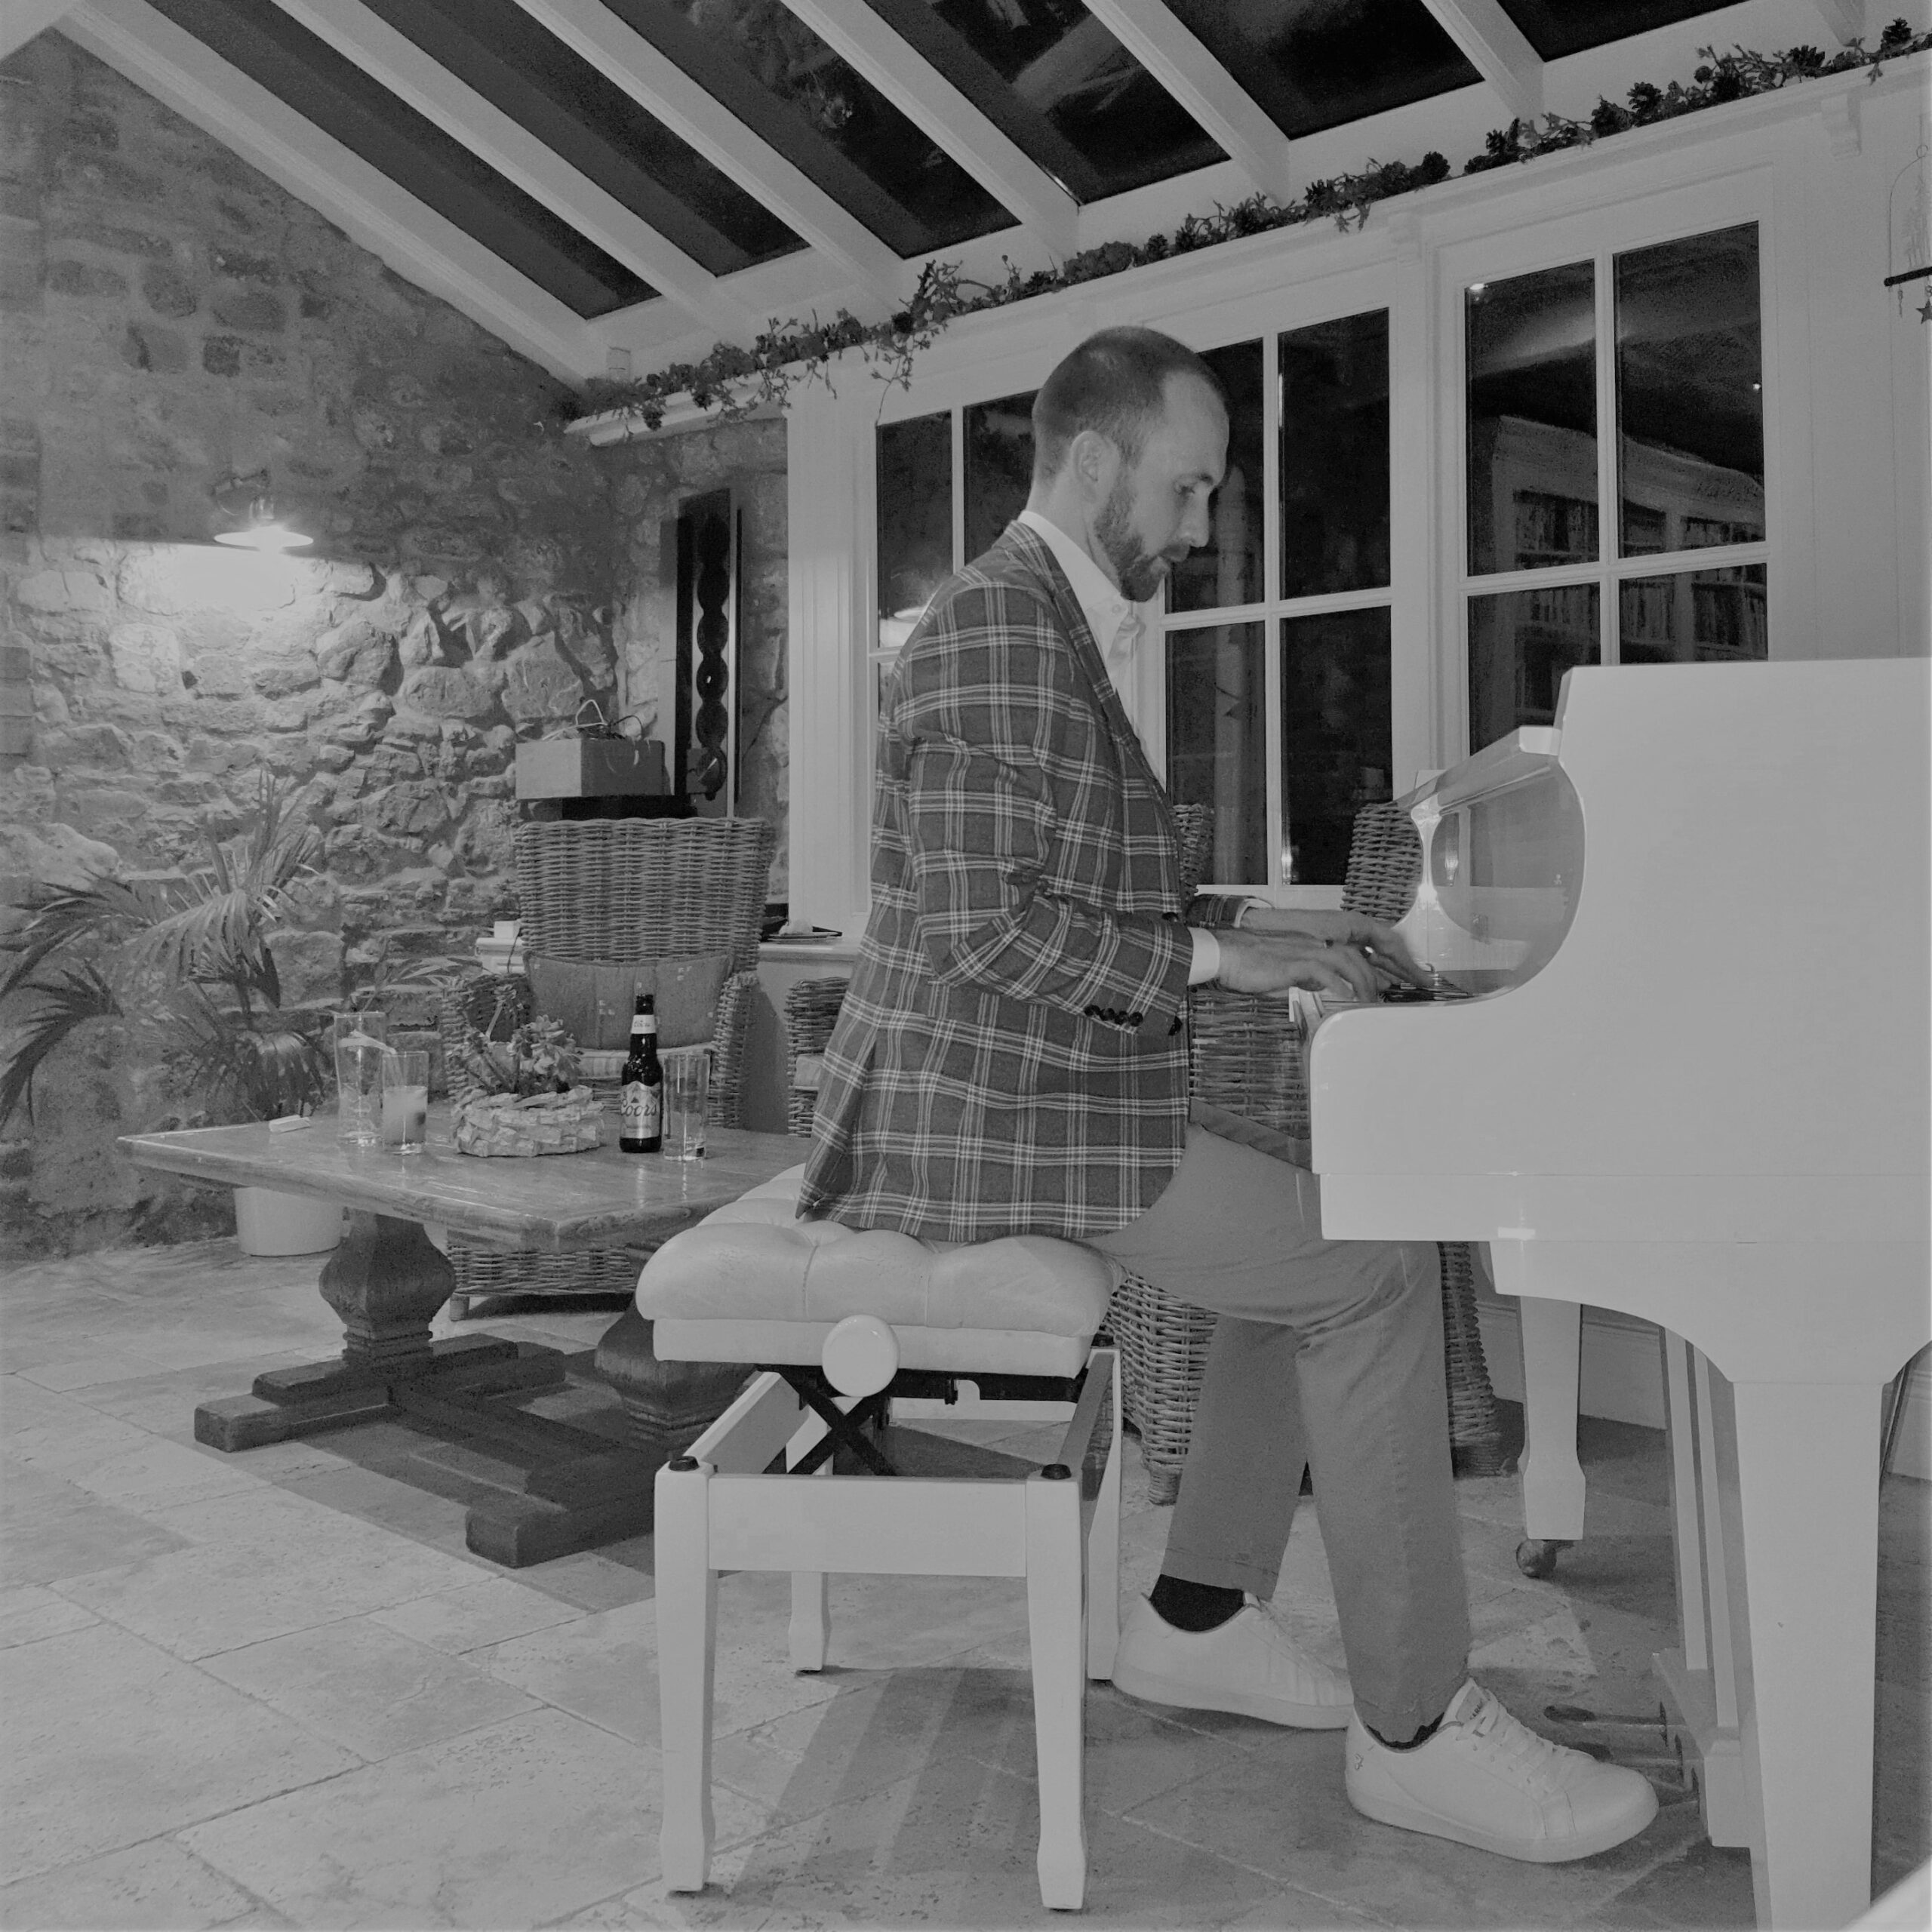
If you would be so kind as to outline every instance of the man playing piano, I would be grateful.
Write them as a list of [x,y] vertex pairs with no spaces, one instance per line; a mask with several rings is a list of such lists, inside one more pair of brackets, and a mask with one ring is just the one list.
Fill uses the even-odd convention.
[[[1029,505],[992,549],[940,590],[903,651],[881,723],[869,918],[857,967],[825,1060],[801,1214],[951,1241],[1032,1233],[1080,1240],[1219,1316],[1160,1580],[1125,1621],[1114,1679],[1132,1696],[1314,1728],[1347,1727],[1347,1794],[1368,1817],[1537,1862],[1598,1854],[1644,1828],[1657,1806],[1644,1778],[1536,1737],[1467,1676],[1467,1599],[1451,1476],[1437,1260],[1432,1247],[1323,1241],[1315,1180],[1247,1122],[1188,1104],[1185,992],[1205,980],[1264,995],[1300,986],[1367,997],[1402,961],[1386,928],[1342,913],[1279,912],[1208,897],[1183,906],[1171,816],[1119,695],[1141,614],[1174,562],[1204,541],[1226,452],[1226,401],[1211,370],[1183,345],[1148,330],[1110,329],[1088,340],[1053,371],[1034,404],[1035,469]],[[1311,1465],[1349,1669],[1346,1679],[1297,1649],[1268,1614],[1306,1462]]]

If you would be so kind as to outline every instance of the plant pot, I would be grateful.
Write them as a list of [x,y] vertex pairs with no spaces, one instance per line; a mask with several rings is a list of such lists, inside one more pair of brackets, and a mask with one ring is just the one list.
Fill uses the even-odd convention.
[[343,1230],[343,1211],[340,1202],[258,1187],[245,1186],[234,1189],[237,1242],[244,1254],[256,1257],[291,1256],[325,1252],[338,1245]]

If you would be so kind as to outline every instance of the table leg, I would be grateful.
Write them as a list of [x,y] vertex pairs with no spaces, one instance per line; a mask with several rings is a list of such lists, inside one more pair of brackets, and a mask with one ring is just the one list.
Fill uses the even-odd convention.
[[1526,1295],[1519,1303],[1524,1358],[1525,1442],[1520,1466],[1526,1540],[1518,1552],[1518,1564],[1530,1576],[1546,1577],[1553,1572],[1557,1552],[1582,1537],[1586,1483],[1577,1453],[1581,1307],[1575,1303]]
[[343,1353],[328,1360],[266,1373],[256,1379],[251,1395],[206,1403],[195,1412],[195,1440],[225,1451],[239,1451],[371,1419],[392,1406],[394,1391],[405,1383],[461,1389],[472,1394],[561,1383],[565,1376],[560,1352],[481,1334],[432,1343],[428,1325],[454,1286],[451,1266],[417,1223],[352,1211],[346,1235],[321,1269],[319,1291],[344,1322]]

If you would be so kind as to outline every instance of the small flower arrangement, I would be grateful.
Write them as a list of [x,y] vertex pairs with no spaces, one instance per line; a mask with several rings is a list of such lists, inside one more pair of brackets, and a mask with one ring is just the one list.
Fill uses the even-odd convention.
[[494,1041],[475,1035],[466,1054],[464,1069],[477,1089],[484,1094],[528,1099],[568,1092],[578,1084],[580,1056],[576,1042],[555,1020],[537,1017],[519,1026],[507,1041]]

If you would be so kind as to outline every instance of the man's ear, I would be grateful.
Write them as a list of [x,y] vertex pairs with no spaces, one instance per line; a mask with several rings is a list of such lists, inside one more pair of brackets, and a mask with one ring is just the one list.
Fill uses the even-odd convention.
[[1120,452],[1112,440],[1097,430],[1088,429],[1078,432],[1070,444],[1068,454],[1069,466],[1078,483],[1083,496],[1094,501],[1103,501],[1112,491],[1121,469]]

